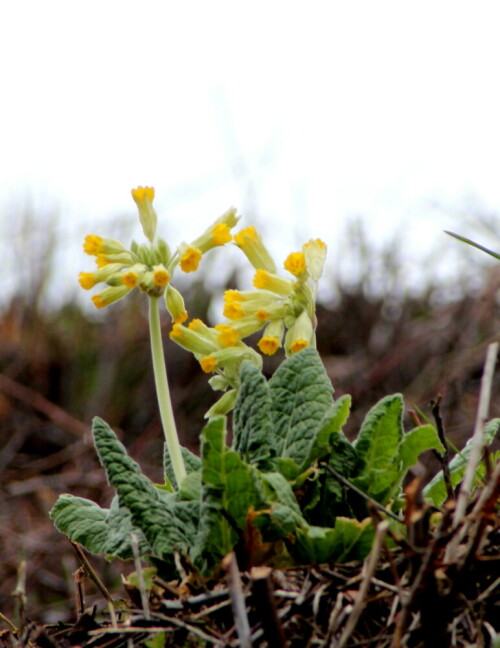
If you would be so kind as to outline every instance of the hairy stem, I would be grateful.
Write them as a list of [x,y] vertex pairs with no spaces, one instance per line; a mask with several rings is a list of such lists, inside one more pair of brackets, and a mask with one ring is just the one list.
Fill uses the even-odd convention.
[[164,433],[167,446],[178,488],[186,475],[184,463],[175,423],[170,396],[164,355],[161,334],[158,298],[151,297],[149,301],[149,317],[150,333],[152,356],[156,390]]

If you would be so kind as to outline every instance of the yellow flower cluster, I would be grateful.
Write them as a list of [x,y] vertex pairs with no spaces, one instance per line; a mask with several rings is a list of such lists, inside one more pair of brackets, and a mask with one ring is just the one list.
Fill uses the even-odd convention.
[[225,413],[233,406],[239,383],[239,368],[243,360],[248,359],[260,365],[262,361],[260,356],[242,341],[262,329],[262,335],[257,345],[263,355],[273,355],[283,345],[287,354],[295,353],[308,346],[315,344],[315,298],[317,283],[322,271],[326,253],[326,245],[318,239],[310,241],[304,245],[301,251],[291,253],[284,262],[284,268],[293,275],[293,280],[278,275],[273,261],[254,227],[248,227],[234,236],[234,241],[244,252],[256,269],[253,283],[256,290],[245,291],[227,290],[224,295],[224,322],[211,328],[198,319],[192,320],[188,326],[174,325],[170,335],[171,339],[194,354],[204,372],[217,374],[209,381],[214,389],[228,390],[210,410],[209,415]]
[[182,243],[173,255],[166,241],[157,237],[157,216],[153,206],[155,193],[153,187],[138,187],[130,192],[138,208],[139,216],[144,234],[149,241],[149,245],[133,243],[128,250],[120,242],[93,234],[86,236],[83,246],[84,251],[89,255],[95,257],[96,270],[92,272],[80,272],[79,281],[82,288],[89,290],[101,283],[105,284],[105,288],[91,298],[96,308],[102,308],[121,299],[136,287],[154,298],[164,296],[166,306],[175,324],[180,324],[188,319],[182,294],[169,283],[174,270],[178,265],[184,273],[197,270],[203,254],[212,248],[226,244],[232,240],[231,230],[239,220],[235,209],[231,208],[218,219],[198,238],[190,244]]
[[[287,354],[295,353],[308,346],[315,344],[315,300],[318,281],[322,273],[327,247],[320,239],[313,239],[303,245],[300,251],[290,253],[282,265],[292,278],[279,275],[275,263],[254,226],[246,227],[233,236],[231,230],[240,220],[233,207],[227,211],[190,244],[182,242],[172,254],[166,242],[157,236],[157,217],[153,204],[155,194],[153,187],[138,187],[130,192],[138,208],[140,221],[148,244],[132,243],[129,250],[117,241],[90,234],[85,238],[83,249],[89,255],[95,257],[96,269],[92,272],[81,272],[79,278],[81,287],[89,291],[101,282],[105,287],[91,298],[96,308],[102,308],[122,298],[137,287],[153,299],[163,296],[173,322],[170,339],[194,354],[204,372],[217,374],[210,379],[212,387],[226,392],[210,413],[224,413],[232,408],[239,383],[239,368],[244,359],[248,359],[260,365],[263,358],[242,340],[262,330],[257,346],[263,355],[272,355],[283,346]],[[186,273],[197,271],[205,252],[232,241],[244,253],[255,269],[253,281],[254,291],[229,290],[225,291],[223,312],[225,321],[212,328],[194,318],[187,327],[183,324],[188,318],[182,295],[170,282],[176,266]]]

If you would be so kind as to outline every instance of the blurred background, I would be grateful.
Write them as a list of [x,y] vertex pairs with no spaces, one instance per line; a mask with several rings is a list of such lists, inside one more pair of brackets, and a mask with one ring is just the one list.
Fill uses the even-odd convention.
[[[29,617],[49,622],[74,615],[72,574],[78,565],[66,540],[56,532],[46,514],[61,491],[109,504],[110,494],[88,436],[91,417],[99,414],[113,426],[151,479],[161,480],[161,434],[152,380],[144,301],[137,294],[102,312],[94,311],[76,276],[92,264],[80,249],[85,233],[95,233],[128,242],[142,237],[129,189],[140,184],[154,185],[160,232],[172,245],[191,240],[231,205],[237,206],[244,225],[257,224],[278,263],[312,236],[326,241],[329,251],[318,307],[318,344],[337,394],[353,394],[353,416],[346,433],[353,435],[366,410],[385,394],[401,391],[408,405],[429,415],[429,402],[442,393],[442,415],[450,438],[460,447],[472,432],[486,347],[499,332],[500,274],[496,261],[444,235],[443,229],[454,230],[498,251],[500,190],[499,174],[498,7],[495,2],[461,3],[342,2],[282,3],[127,1],[79,2],[19,0],[1,7],[0,57],[4,92],[0,110],[0,252],[3,263],[0,297],[0,612],[15,614],[16,588],[26,593]],[[221,318],[220,300],[225,287],[248,288],[250,276],[238,250],[224,248],[205,258],[202,271],[181,282],[190,315],[216,323]],[[196,452],[204,413],[215,399],[196,361],[169,342],[164,318],[166,350],[177,422],[185,443]],[[118,587],[120,567],[96,558],[95,564],[109,587]],[[24,560],[28,571],[25,587],[17,575]],[[498,397],[493,399],[491,416],[500,415]],[[265,362],[270,374],[279,358]]]

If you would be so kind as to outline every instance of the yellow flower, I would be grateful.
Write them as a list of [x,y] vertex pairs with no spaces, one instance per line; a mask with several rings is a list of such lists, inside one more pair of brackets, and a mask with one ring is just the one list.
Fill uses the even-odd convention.
[[248,226],[233,236],[236,244],[245,254],[252,265],[257,269],[265,270],[272,273],[276,273],[276,266],[271,256],[265,247],[261,237],[254,226]]
[[230,326],[223,324],[219,324],[214,327],[218,332],[217,338],[222,347],[228,347],[237,345],[239,341],[239,336],[237,331]]
[[140,186],[131,190],[132,196],[138,207],[140,221],[145,235],[150,240],[148,241],[153,242],[156,233],[157,221],[157,216],[152,204],[155,194],[154,187],[144,187]]
[[153,266],[153,283],[157,286],[165,286],[170,280],[170,274],[162,264]]
[[182,251],[180,258],[180,265],[182,270],[186,273],[192,272],[197,270],[201,259],[202,258],[202,254],[200,250],[191,246],[186,246]]
[[289,350],[291,353],[295,353],[307,347],[310,343],[307,341],[303,339],[300,338],[295,340],[290,344]]
[[265,310],[266,309],[260,308],[262,309],[257,310],[255,314],[255,316],[259,321],[264,322],[269,319],[271,315],[270,312]]
[[95,307],[99,309],[104,307],[119,300],[125,296],[131,290],[123,285],[122,286],[110,287],[105,288],[105,289],[91,298],[93,303]]
[[169,284],[167,287],[165,295],[165,300],[166,306],[175,324],[181,324],[187,320],[188,316],[182,296],[179,291]]
[[202,331],[197,331],[192,328],[181,325],[183,324],[175,323],[169,335],[172,340],[184,348],[196,354],[205,355],[209,355],[219,348],[219,345],[213,335],[209,332]]
[[280,295],[287,296],[291,294],[293,290],[293,285],[292,281],[283,278],[273,273],[270,273],[262,269],[258,269],[255,274],[253,281],[254,286],[259,289],[265,289]]
[[84,252],[92,256],[96,256],[102,254],[113,254],[125,251],[124,245],[112,239],[105,238],[92,234],[85,237],[83,246]]
[[223,313],[224,317],[231,320],[239,319],[245,315],[243,308],[241,303],[235,302],[226,302],[224,306]]
[[102,251],[104,246],[104,242],[103,238],[97,235],[87,235],[84,240],[83,248],[85,253],[89,255],[97,255]]
[[191,243],[191,246],[200,250],[202,254],[215,247],[224,245],[232,240],[232,236],[230,231],[236,224],[239,220],[235,208],[230,208],[226,212],[207,228],[201,236]]
[[306,264],[305,257],[303,252],[296,252],[288,255],[287,259],[285,260],[284,265],[285,269],[295,276],[299,276],[303,274],[306,270]]
[[277,337],[271,336],[263,336],[258,343],[258,346],[261,352],[266,355],[273,355],[277,351],[280,346],[280,343]]
[[214,371],[217,367],[217,360],[214,356],[210,355],[206,356],[200,360],[200,364],[202,369],[205,373],[210,373]]
[[326,244],[321,239],[311,239],[308,243],[304,244],[302,249],[303,249],[307,269],[311,277],[314,281],[318,281],[322,274],[324,264],[326,256],[327,248]]
[[191,330],[199,332],[205,332],[209,330],[209,326],[208,328],[205,323],[200,319],[199,318],[195,318],[189,323],[188,328]]
[[288,353],[295,353],[310,345],[314,340],[314,327],[311,319],[306,311],[304,309],[287,332],[285,339],[285,347]]
[[212,234],[212,238],[215,246],[221,246],[231,241],[233,237],[230,232],[229,226],[225,223],[218,223],[213,227]]
[[89,290],[95,286],[97,282],[94,273],[84,272],[79,272],[79,282],[81,287],[86,290]]
[[208,354],[199,361],[204,372],[209,373],[218,369],[226,368],[228,366],[232,366],[246,359],[248,359],[260,366],[262,362],[260,357],[253,349],[243,344],[241,346],[224,348]]
[[124,286],[130,289],[136,287],[139,281],[139,276],[134,270],[129,270],[121,275],[121,280]]
[[258,346],[261,352],[266,355],[273,355],[281,346],[281,342],[285,327],[282,319],[278,319],[270,322],[269,323],[264,330],[263,336],[258,343]]

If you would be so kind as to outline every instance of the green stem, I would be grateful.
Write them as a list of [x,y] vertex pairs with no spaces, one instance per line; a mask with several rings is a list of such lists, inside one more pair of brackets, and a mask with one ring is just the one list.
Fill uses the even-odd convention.
[[149,301],[149,318],[151,347],[156,389],[162,423],[166,442],[177,484],[179,488],[186,474],[181,448],[178,437],[171,402],[161,335],[159,308],[158,302],[159,298],[151,297]]

